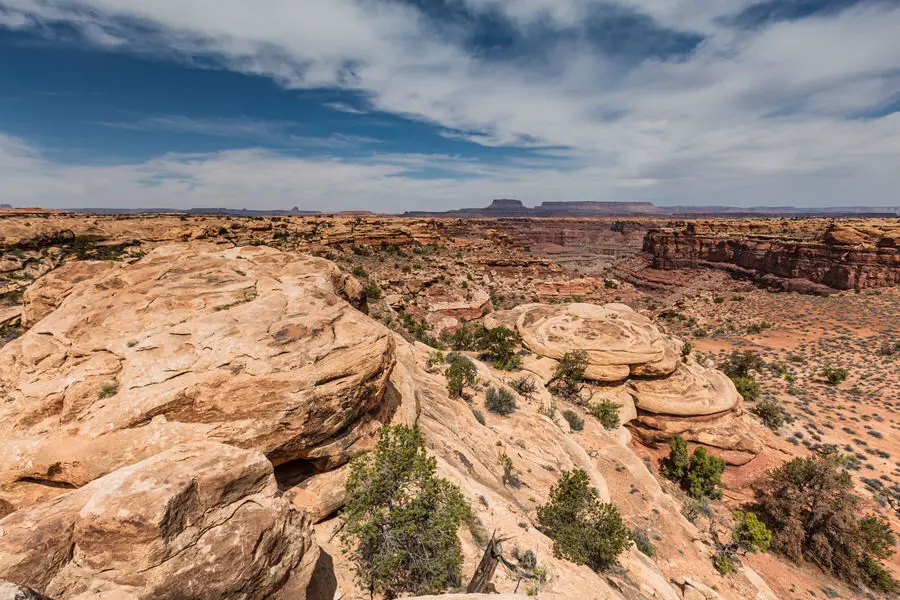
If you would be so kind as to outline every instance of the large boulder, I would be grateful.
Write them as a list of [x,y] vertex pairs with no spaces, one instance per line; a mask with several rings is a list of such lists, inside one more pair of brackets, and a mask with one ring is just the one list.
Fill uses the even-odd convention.
[[636,401],[636,405],[639,410],[660,415],[687,416],[709,415],[732,410],[739,405],[741,398],[731,380],[720,371],[702,366],[693,360],[677,363],[677,369],[669,377],[653,379],[634,379],[627,382]]
[[676,350],[674,342],[663,336],[650,319],[621,304],[598,305],[575,303],[564,305],[523,305],[507,314],[490,316],[489,324],[508,324],[515,316],[515,329],[528,349],[539,355],[557,359],[569,352],[581,350],[588,355],[587,379],[606,382],[622,381],[634,372],[651,375],[665,375],[672,372],[677,365],[680,347]]
[[395,359],[395,343],[391,332],[352,306],[361,302],[362,286],[328,261],[257,247],[225,249],[205,244],[161,246],[136,263],[109,271],[75,284],[55,310],[45,316],[24,335],[0,349],[0,498],[17,507],[63,492],[65,487],[81,486],[116,469],[134,463],[181,442],[209,439],[261,451],[276,465],[301,460],[313,470],[328,471],[369,447],[380,424],[390,419],[391,406],[382,402]]
[[208,441],[178,446],[142,462],[120,470],[52,500],[22,509],[0,520],[0,577],[58,600],[73,598],[132,598],[136,600],[159,598],[226,599],[303,598],[318,552],[307,513],[294,509],[286,498],[280,496],[271,464],[262,454]]

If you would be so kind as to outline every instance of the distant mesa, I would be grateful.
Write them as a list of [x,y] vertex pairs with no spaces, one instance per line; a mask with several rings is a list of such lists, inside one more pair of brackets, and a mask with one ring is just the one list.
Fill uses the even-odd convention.
[[589,201],[561,202],[545,202],[534,208],[526,207],[522,201],[514,199],[495,199],[487,208],[469,208],[440,212],[409,211],[403,216],[416,217],[430,216],[463,218],[492,217],[597,217],[645,215],[650,216],[667,214],[663,210],[649,202],[611,202]]
[[0,210],[8,210],[13,209],[13,206],[9,204],[0,204]]

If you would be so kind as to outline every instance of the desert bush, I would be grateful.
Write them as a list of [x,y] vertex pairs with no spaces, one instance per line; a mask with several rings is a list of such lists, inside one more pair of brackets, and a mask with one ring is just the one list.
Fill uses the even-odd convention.
[[509,415],[515,411],[517,406],[514,396],[508,389],[491,387],[487,390],[485,402],[485,407],[491,412],[503,416]]
[[482,329],[479,334],[477,340],[478,349],[484,352],[483,356],[492,361],[495,368],[503,370],[512,370],[517,368],[522,360],[515,352],[515,348],[518,342],[518,336],[512,330],[502,327],[491,329]]
[[98,393],[98,398],[102,399],[109,398],[116,395],[118,391],[117,384],[113,382],[109,382],[102,385]]
[[444,363],[445,359],[443,352],[439,350],[435,350],[429,357],[426,362],[426,370],[430,372],[434,371],[436,367]]
[[761,387],[758,381],[753,376],[749,376],[745,377],[739,377],[731,378],[738,392],[743,398],[746,401],[754,401],[758,399],[761,393]]
[[586,351],[580,350],[565,353],[559,360],[554,373],[551,392],[557,395],[570,400],[580,399],[580,394],[583,387],[584,378],[588,363],[588,357]]
[[828,365],[828,366],[823,367],[822,373],[830,384],[837,385],[845,381],[849,375],[849,371],[845,368],[841,368]]
[[590,406],[590,413],[608,430],[616,429],[620,425],[619,412],[620,405],[611,401],[605,400],[598,403],[595,403]]
[[477,370],[473,362],[461,355],[456,355],[450,366],[445,373],[447,381],[447,388],[451,398],[462,398],[465,387],[474,385],[477,379]]
[[521,396],[529,400],[533,400],[537,388],[534,379],[530,376],[524,376],[520,378],[508,381],[507,384]]
[[499,461],[503,470],[502,481],[504,485],[509,485],[514,488],[517,489],[521,487],[521,481],[515,473],[513,463],[510,457],[505,452],[499,456]]
[[573,431],[582,431],[584,426],[584,419],[580,417],[577,413],[569,409],[562,412],[563,418],[567,421]]
[[682,359],[686,361],[686,360],[690,355],[693,350],[693,344],[689,341],[684,341],[682,346],[681,353]]
[[374,451],[354,460],[346,487],[346,505],[341,515],[342,527],[341,537],[353,563],[359,583],[371,593],[380,593],[390,599],[407,592],[417,595],[437,593],[460,584],[461,547],[457,534],[460,525],[471,517],[471,511],[459,488],[436,475],[436,459],[427,455],[418,427],[395,426],[384,426]]
[[367,300],[378,300],[383,297],[383,293],[381,287],[374,282],[370,282],[365,288],[364,293]]
[[763,400],[756,404],[751,410],[755,414],[760,417],[764,424],[772,430],[778,430],[786,423],[792,420],[790,416],[784,409],[780,403],[774,400]]
[[890,592],[898,591],[897,582],[883,568],[879,561],[892,555],[894,551],[895,537],[887,522],[874,516],[859,519],[861,509],[859,497],[853,493],[853,483],[849,472],[844,468],[842,458],[835,452],[823,456],[793,459],[779,468],[769,472],[758,488],[758,504],[773,533],[773,548],[796,561],[809,560],[849,582],[865,584],[879,591]]
[[538,529],[554,541],[554,555],[577,564],[585,564],[596,571],[614,564],[617,556],[632,544],[632,532],[625,526],[615,505],[602,502],[596,489],[589,485],[589,478],[585,470],[576,469],[563,472],[557,484],[551,489],[548,503],[537,509]]
[[722,574],[729,574],[735,569],[735,563],[732,557],[723,552],[718,552],[714,555],[713,562],[714,566],[717,571]]
[[477,410],[473,410],[472,412],[474,417],[479,424],[483,425],[487,424],[486,423],[483,413]]
[[761,357],[756,352],[749,351],[739,352],[735,351],[730,354],[720,366],[721,370],[732,379],[742,377],[749,377],[751,370],[761,372],[765,367],[765,363]]
[[632,531],[632,538],[638,550],[647,556],[651,558],[655,555],[656,549],[650,538],[647,529],[641,528],[634,528]]
[[662,461],[660,471],[665,477],[680,484],[693,498],[707,497],[717,499],[721,497],[721,491],[718,486],[725,468],[725,461],[708,454],[707,450],[701,446],[696,448],[693,454],[689,456],[687,441],[680,436],[674,436],[670,441],[670,455]]

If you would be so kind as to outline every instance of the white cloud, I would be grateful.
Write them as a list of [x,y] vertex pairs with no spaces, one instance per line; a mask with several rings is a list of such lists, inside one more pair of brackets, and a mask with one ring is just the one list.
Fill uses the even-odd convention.
[[[662,26],[703,33],[705,40],[691,55],[679,60],[646,60],[628,70],[581,38],[549,49],[539,70],[526,60],[498,62],[471,53],[452,36],[438,37],[419,12],[407,5],[357,0],[190,0],[0,0],[0,23],[12,28],[61,20],[84,30],[92,43],[114,49],[130,48],[149,52],[215,55],[229,69],[270,76],[286,87],[338,87],[364,93],[372,108],[433,123],[448,134],[486,145],[550,145],[568,148],[568,171],[486,167],[477,179],[426,180],[399,176],[400,158],[362,164],[329,159],[299,160],[262,152],[229,153],[198,158],[168,157],[103,173],[126,186],[135,172],[171,168],[188,179],[167,179],[128,198],[162,201],[164,191],[219,205],[231,197],[237,206],[267,196],[280,205],[296,203],[299,193],[369,208],[383,186],[398,188],[384,195],[381,206],[466,205],[494,195],[536,200],[575,199],[648,199],[663,203],[895,204],[900,173],[894,173],[900,151],[900,131],[896,116],[871,120],[856,119],[854,114],[885,104],[900,93],[900,8],[887,4],[864,5],[835,15],[786,22],[755,31],[740,31],[721,26],[721,18],[752,4],[747,0],[623,0],[622,4],[649,14]],[[523,26],[538,20],[575,28],[599,2],[590,0],[464,0],[470,7],[498,9]],[[240,173],[250,165],[284,182],[275,195],[235,197],[245,186],[233,180],[223,189],[220,168]],[[159,30],[152,37],[122,25],[121,19],[139,19]],[[83,177],[86,169],[43,163],[48,172]],[[282,173],[297,168],[323,189]],[[355,107],[332,103],[330,108],[354,113]]]

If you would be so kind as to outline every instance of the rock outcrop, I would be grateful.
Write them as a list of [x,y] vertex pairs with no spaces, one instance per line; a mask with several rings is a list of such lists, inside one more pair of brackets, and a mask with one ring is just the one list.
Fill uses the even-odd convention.
[[900,226],[888,221],[849,220],[830,224],[824,220],[747,220],[743,221],[707,221],[685,222],[649,231],[644,242],[644,250],[653,256],[653,266],[657,268],[675,268],[689,266],[706,266],[732,269],[735,273],[756,279],[771,286],[803,291],[803,286],[796,284],[794,280],[802,280],[842,290],[891,286],[900,284]]
[[[181,442],[209,439],[261,451],[277,466],[297,460],[312,471],[333,469],[367,447],[374,433],[390,415],[391,407],[382,403],[393,364],[395,342],[391,332],[352,307],[361,303],[362,286],[324,259],[302,258],[263,247],[224,250],[200,244],[160,247],[136,263],[103,270],[98,276],[74,284],[57,308],[19,338],[0,349],[0,497],[16,508],[74,487],[141,460]],[[65,287],[37,284],[40,290]],[[66,271],[79,279],[79,268]]]
[[216,600],[232,598],[303,598],[317,553],[308,516],[279,495],[271,463],[260,453],[208,442],[177,446],[130,467],[122,468],[77,490],[18,511],[0,521],[0,578],[32,588],[56,600],[119,597],[137,600],[175,597]]
[[487,315],[483,321],[487,327],[506,327],[517,332],[526,348],[537,354],[540,358],[526,357],[522,368],[532,371],[546,384],[553,376],[555,361],[568,352],[584,351],[589,359],[585,378],[604,384],[591,389],[592,401],[609,400],[620,406],[620,422],[629,425],[641,441],[648,444],[659,444],[678,434],[693,442],[705,445],[732,464],[745,464],[762,450],[762,442],[749,429],[744,419],[740,396],[731,380],[720,371],[700,365],[692,358],[682,358],[683,343],[660,332],[650,319],[621,304],[594,305],[584,304],[552,305],[531,304]]

